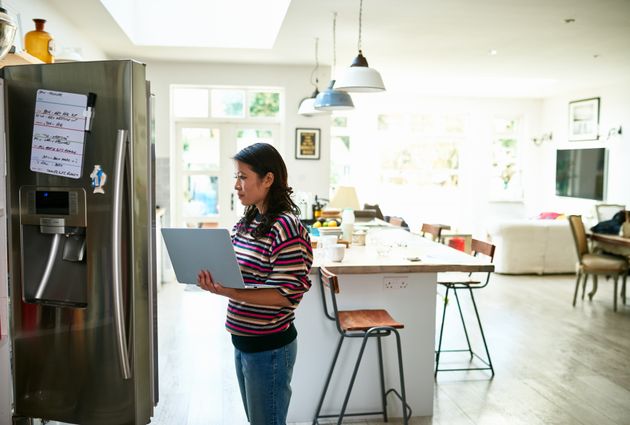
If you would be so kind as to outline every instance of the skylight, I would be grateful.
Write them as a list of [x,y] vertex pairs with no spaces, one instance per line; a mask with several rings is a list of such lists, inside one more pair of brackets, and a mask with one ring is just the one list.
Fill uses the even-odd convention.
[[165,46],[272,49],[291,0],[178,0],[174,1],[156,0],[100,0],[133,44],[144,46]]

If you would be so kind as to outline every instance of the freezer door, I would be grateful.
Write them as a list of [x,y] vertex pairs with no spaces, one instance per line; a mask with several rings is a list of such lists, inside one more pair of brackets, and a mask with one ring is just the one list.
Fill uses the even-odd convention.
[[[147,424],[153,413],[153,356],[150,260],[152,256],[150,201],[152,197],[150,179],[151,165],[148,126],[147,96],[144,65],[131,61],[103,61],[5,67],[2,71],[5,79],[9,248],[12,303],[12,332],[15,415],[91,425]],[[81,259],[76,255],[58,261],[79,261],[85,268],[85,278],[55,279],[57,285],[84,285],[85,303],[62,306],[23,297],[23,270],[28,268],[32,258],[40,257],[50,250],[50,235],[40,235],[41,227],[20,221],[19,190],[23,187],[49,187],[61,191],[83,189],[86,197],[85,251]],[[82,172],[80,178],[74,179],[30,171],[36,93],[38,89],[96,95],[92,125],[85,138]],[[90,176],[97,164],[106,176],[103,191],[97,191]],[[32,240],[27,250],[20,242],[26,233]],[[51,264],[51,275],[61,269]],[[62,244],[68,237],[62,234],[59,238]]]

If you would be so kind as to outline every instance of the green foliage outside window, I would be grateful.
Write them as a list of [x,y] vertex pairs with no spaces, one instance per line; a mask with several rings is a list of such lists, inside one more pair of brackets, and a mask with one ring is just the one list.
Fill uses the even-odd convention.
[[249,112],[251,117],[272,117],[278,115],[280,108],[280,97],[278,92],[256,92],[252,98],[249,107]]

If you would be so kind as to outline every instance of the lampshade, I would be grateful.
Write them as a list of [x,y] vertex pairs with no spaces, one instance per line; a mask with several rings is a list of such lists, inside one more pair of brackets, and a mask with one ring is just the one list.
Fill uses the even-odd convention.
[[351,186],[339,186],[332,197],[329,203],[329,207],[342,209],[346,208],[350,208],[354,210],[360,209],[360,205],[358,199],[355,187]]
[[320,93],[316,88],[311,97],[305,98],[302,100],[299,106],[298,113],[300,115],[306,116],[321,115],[328,114],[330,111],[315,109],[314,105],[316,97]]
[[348,93],[334,89],[335,84],[335,80],[331,80],[328,88],[317,96],[314,103],[314,108],[318,110],[328,111],[339,110],[346,110],[353,109],[354,105],[352,99]]
[[376,92],[385,90],[384,84],[379,72],[372,68],[369,68],[366,58],[363,56],[361,50],[355,59],[350,67],[345,70],[335,85],[336,89],[351,92]]
[[337,81],[336,88],[339,90],[351,92],[375,92],[384,91],[385,89],[381,76],[377,71],[369,67],[368,63],[362,52],[361,43],[363,0],[360,0],[359,11],[359,26],[358,49],[358,55],[353,61],[351,65]]

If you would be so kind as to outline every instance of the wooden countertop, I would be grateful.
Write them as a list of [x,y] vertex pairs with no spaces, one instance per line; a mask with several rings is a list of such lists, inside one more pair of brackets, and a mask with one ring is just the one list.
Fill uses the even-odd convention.
[[[313,267],[315,271],[321,266],[326,266],[331,272],[339,274],[365,274],[398,273],[451,272],[485,272],[494,271],[494,266],[487,259],[477,258],[439,243],[433,242],[426,238],[401,230],[393,230],[387,232],[385,239],[390,242],[381,243],[373,242],[374,238],[368,238],[367,246],[352,246],[345,250],[344,260],[340,262],[333,262],[326,259],[323,249],[316,249]],[[386,255],[379,255],[377,248],[384,244],[392,245]],[[411,262],[410,258],[420,260]]]

